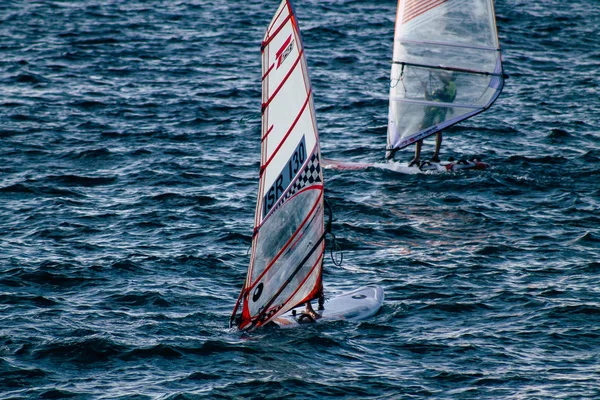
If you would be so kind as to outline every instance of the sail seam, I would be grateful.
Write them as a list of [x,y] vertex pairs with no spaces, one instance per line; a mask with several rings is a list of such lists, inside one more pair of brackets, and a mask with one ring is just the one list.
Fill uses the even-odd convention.
[[435,106],[453,108],[481,109],[484,106],[475,106],[467,104],[458,103],[452,102],[453,103],[443,102],[438,102],[412,99],[402,98],[394,96],[390,96],[391,101],[403,102],[419,104],[430,106]]

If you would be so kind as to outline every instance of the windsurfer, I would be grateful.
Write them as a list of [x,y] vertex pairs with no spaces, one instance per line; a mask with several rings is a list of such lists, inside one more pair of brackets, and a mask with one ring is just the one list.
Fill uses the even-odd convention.
[[[442,87],[429,92],[426,83],[423,84],[426,100],[448,103],[453,102],[456,96],[456,85],[454,82],[456,78],[452,72],[443,72],[438,75],[438,79],[442,82]],[[448,107],[426,106],[423,121],[421,122],[420,129],[426,129],[435,125],[445,120],[445,117],[448,111]],[[434,153],[430,160],[432,162],[440,162],[439,153],[442,141],[442,131],[436,132],[436,140]],[[420,155],[423,139],[417,141],[415,148],[415,155],[408,166],[418,165],[420,161]]]

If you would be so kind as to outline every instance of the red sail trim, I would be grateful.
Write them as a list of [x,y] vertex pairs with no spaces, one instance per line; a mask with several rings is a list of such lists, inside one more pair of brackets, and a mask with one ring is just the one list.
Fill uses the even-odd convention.
[[[258,320],[265,314],[267,314],[276,307],[281,308],[286,307],[291,300],[304,285],[308,279],[312,274],[317,267],[323,262],[324,251],[322,251],[317,260],[313,265],[308,273],[296,290],[281,304],[276,305],[268,310],[266,310],[253,318],[251,317],[247,324]],[[317,285],[315,289],[305,298],[298,303],[301,304],[314,298],[316,294],[320,289],[320,285]],[[255,327],[257,328],[271,321],[274,318],[270,318],[263,322],[258,322]],[[322,242],[321,247],[325,246]],[[317,276],[317,283],[319,279]]]
[[[269,308],[258,314],[254,317],[250,317],[250,322],[260,320],[263,316],[275,311],[274,314],[278,312],[278,310],[286,306],[289,302],[304,285],[308,279],[313,273],[316,267],[320,264],[322,265],[323,258],[325,247],[325,234],[323,234],[317,243],[306,257],[303,263],[298,266],[302,266],[312,255],[312,253],[320,247],[320,252],[317,260],[310,269],[296,290],[282,303]],[[307,301],[314,299],[322,290],[322,278],[320,273],[317,277],[315,286],[308,295],[299,301],[294,307]],[[282,286],[270,301],[269,305],[271,305],[277,298],[289,283],[288,282]],[[255,327],[261,326],[272,319],[272,317],[256,326]],[[249,311],[247,315],[249,316]]]
[[289,2],[286,2],[288,7],[288,9],[291,15],[294,15],[294,17],[291,22],[292,22],[292,26],[293,25],[296,32],[299,32],[299,27],[297,21],[296,17],[295,19],[295,14],[292,9]]
[[284,244],[280,250],[271,261],[264,270],[254,281],[254,283],[248,282],[251,285],[246,288],[250,292],[255,286],[270,269],[275,263],[281,255],[290,245],[295,239],[300,230],[303,228],[307,221],[313,217],[313,215],[323,196],[323,185],[315,185],[304,188],[289,198],[291,199],[308,190],[319,190],[320,192],[319,196],[309,212],[306,217],[288,241]]
[[422,9],[428,9],[431,5],[433,3],[437,2],[442,0],[407,0],[405,3],[404,14],[408,16],[412,14],[413,15],[422,13]]
[[406,4],[403,17],[402,22],[405,23],[418,16],[446,2],[448,0],[409,0]]
[[[274,125],[271,125],[268,129],[267,131],[261,140],[261,142],[265,140],[269,134],[270,134],[274,127]],[[262,167],[261,168],[262,170]]]
[[[261,79],[263,82],[266,79],[269,74],[273,69],[275,64],[274,63],[270,65],[268,69],[264,74]],[[266,103],[263,103],[263,107],[266,107]]]
[[242,310],[241,320],[239,325],[239,329],[244,329],[245,325],[246,327],[248,323],[251,319],[249,309],[247,306],[249,299],[249,291],[246,291],[244,295],[244,306]]
[[[298,287],[288,299],[285,303],[289,302],[304,285],[308,279],[312,274],[318,265],[323,262],[323,258],[325,251],[325,240],[321,244],[322,250],[317,260],[301,283]],[[320,289],[319,284],[315,290],[311,291],[306,298],[302,299],[301,303],[311,300]],[[320,275],[317,278],[317,282],[319,282]]]
[[[277,88],[273,91],[272,95],[268,98],[267,102],[262,104],[262,109],[263,113],[270,103],[275,97],[280,90],[286,82],[289,77],[296,67],[301,59],[304,52],[303,48],[298,54],[298,56],[294,63],[282,81]],[[263,76],[263,80],[269,75],[267,74],[266,73],[264,78]],[[269,72],[271,69],[270,67]]]
[[294,243],[291,244],[291,247],[293,247],[301,240],[304,235],[302,234],[298,235],[298,236],[294,242]]
[[[292,35],[290,34],[288,38],[277,52],[276,53],[277,67],[278,69],[281,64],[282,60],[281,61],[281,56],[284,51],[290,44],[292,39]],[[274,63],[269,66],[268,70],[264,73],[261,79],[264,81],[264,80],[267,76],[273,69],[275,67],[275,63]],[[264,103],[262,107],[265,107]],[[263,53],[264,55],[264,50]]]
[[[261,176],[264,171],[273,159],[284,143],[285,141],[291,133],[297,123],[304,112],[308,104],[311,97],[311,92],[309,92],[305,101],[303,105],[292,124],[276,148],[271,155],[267,160],[261,167]],[[268,136],[269,131],[261,140],[261,142],[265,140]]]
[[[270,33],[268,38],[262,42],[261,49],[263,49],[270,44],[270,43],[284,27],[287,23],[292,17],[292,16],[293,15],[289,14],[288,15],[281,24],[277,27],[273,33]],[[281,14],[280,13],[277,17],[278,19]],[[286,9],[282,9],[282,11],[280,12],[282,12]]]

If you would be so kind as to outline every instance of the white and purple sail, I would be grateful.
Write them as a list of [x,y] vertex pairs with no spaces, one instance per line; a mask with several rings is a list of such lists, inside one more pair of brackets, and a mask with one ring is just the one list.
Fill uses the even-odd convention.
[[[445,128],[475,115],[489,108],[499,95],[503,87],[505,76],[503,71],[497,31],[493,0],[398,0],[390,86],[387,149],[386,159],[392,158],[396,151]],[[455,97],[438,99],[430,94],[441,90],[450,79],[453,83]]]

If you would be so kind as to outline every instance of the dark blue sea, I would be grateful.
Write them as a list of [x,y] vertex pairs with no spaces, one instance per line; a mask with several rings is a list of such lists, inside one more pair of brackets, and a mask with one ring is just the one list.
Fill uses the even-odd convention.
[[[385,304],[377,316],[359,323],[337,322],[288,330],[269,329],[243,334],[228,328],[228,320],[248,267],[260,161],[261,71],[260,43],[279,1],[192,0],[188,1],[18,0],[0,4],[0,399],[545,399],[600,399],[600,3],[595,0],[509,0],[495,2],[507,81],[504,92],[491,109],[446,131],[441,157],[479,157],[493,166],[488,170],[408,175],[376,168],[360,171],[325,170],[326,195],[334,210],[334,230],[344,254],[341,268],[326,260],[324,278],[327,297],[370,282],[385,287]],[[306,48],[324,157],[348,161],[383,162],[386,136],[389,79],[396,0],[296,0],[295,5]],[[397,153],[397,159],[410,160],[412,147]],[[425,140],[424,156],[432,151],[433,139]]]

